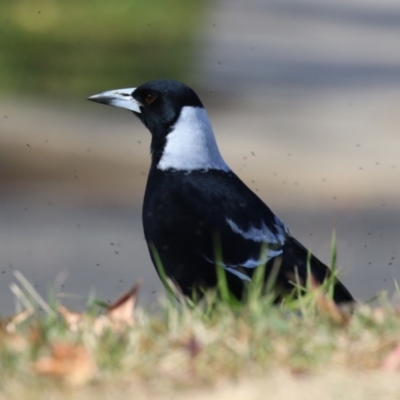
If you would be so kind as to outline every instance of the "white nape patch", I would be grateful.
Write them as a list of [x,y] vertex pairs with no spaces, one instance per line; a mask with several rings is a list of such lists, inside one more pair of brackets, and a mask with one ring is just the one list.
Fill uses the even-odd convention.
[[167,135],[167,139],[163,154],[157,166],[158,169],[165,170],[170,169],[190,171],[195,170],[207,170],[214,169],[226,171],[231,171],[223,159],[219,151],[209,119],[206,110],[201,107],[195,107],[187,106],[182,108],[180,115],[171,132]]
[[261,228],[250,227],[247,231],[240,229],[236,223],[231,220],[232,219],[227,218],[226,221],[231,228],[234,233],[241,235],[244,239],[251,240],[255,242],[264,243],[276,244],[283,245],[287,236],[289,232],[287,227],[275,216],[275,224],[274,224],[277,229],[277,234],[269,230],[263,221],[261,221]]

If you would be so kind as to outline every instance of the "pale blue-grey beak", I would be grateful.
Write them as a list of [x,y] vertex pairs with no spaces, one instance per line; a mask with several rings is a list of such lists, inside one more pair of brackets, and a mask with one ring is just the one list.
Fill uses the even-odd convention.
[[88,100],[100,103],[118,107],[127,109],[132,111],[136,113],[141,113],[140,107],[141,105],[138,101],[133,98],[132,95],[136,88],[127,88],[121,89],[107,91],[97,94],[88,97]]

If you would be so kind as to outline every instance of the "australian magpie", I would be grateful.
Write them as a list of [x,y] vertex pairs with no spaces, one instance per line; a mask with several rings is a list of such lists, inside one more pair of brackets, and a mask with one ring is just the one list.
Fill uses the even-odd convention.
[[[316,282],[321,283],[330,275],[330,270],[293,237],[286,226],[255,193],[250,190],[226,164],[219,151],[207,113],[197,94],[190,88],[182,83],[171,80],[154,80],[138,87],[108,91],[88,97],[91,101],[128,109],[138,116],[151,133],[151,164],[144,199],[142,214],[143,229],[153,263],[156,266],[154,248],[158,253],[165,272],[180,288],[185,295],[191,295],[198,287],[214,287],[216,283],[216,262],[214,254],[216,243],[220,246],[221,258],[218,262],[225,268],[229,290],[239,299],[243,294],[245,283],[251,280],[257,265],[266,264],[266,277],[270,274],[274,264],[279,266],[275,283],[282,291],[291,290],[296,279],[305,284],[307,277],[307,260],[309,260],[310,270]],[[334,299],[337,303],[352,302],[353,297],[341,282],[335,278]]]

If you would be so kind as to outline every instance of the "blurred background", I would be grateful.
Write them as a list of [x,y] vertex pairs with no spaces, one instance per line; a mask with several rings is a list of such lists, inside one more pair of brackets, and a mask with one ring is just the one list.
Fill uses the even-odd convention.
[[112,2],[104,0],[2,0],[0,8],[0,314],[13,313],[14,299],[8,287],[19,269],[46,299],[50,286],[64,294],[63,303],[81,309],[92,290],[103,301],[111,301],[141,277],[145,280],[140,303],[150,306],[163,291],[147,253],[141,225],[141,206],[149,164],[150,135],[130,112],[85,101],[88,96],[109,89],[133,87],[158,77],[183,80],[197,91],[208,109],[222,154],[234,171],[259,195],[290,228],[294,235],[328,264],[332,231],[336,225],[339,264],[343,281],[359,300],[367,300],[383,290],[394,296],[395,279],[399,280],[400,206],[400,3],[396,0],[270,0],[173,0],[169,1],[127,0]]

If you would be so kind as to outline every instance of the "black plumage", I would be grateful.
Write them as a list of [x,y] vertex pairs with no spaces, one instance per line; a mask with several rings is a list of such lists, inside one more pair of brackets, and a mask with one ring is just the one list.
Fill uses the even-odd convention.
[[[147,83],[139,87],[105,92],[88,98],[94,101],[130,109],[139,117],[152,134],[151,148],[152,160],[144,199],[142,216],[145,237],[148,244],[156,248],[167,276],[177,283],[184,294],[189,295],[198,287],[214,287],[216,283],[216,269],[214,253],[217,237],[222,253],[222,264],[225,269],[229,288],[236,297],[241,298],[246,280],[250,281],[259,261],[266,263],[267,278],[274,264],[278,263],[279,269],[276,281],[277,286],[287,292],[293,288],[292,283],[298,277],[304,283],[307,278],[307,258],[310,258],[310,270],[315,280],[321,284],[330,274],[329,268],[311,254],[292,236],[287,228],[272,212],[257,195],[250,190],[227,166],[220,155],[207,115],[199,98],[190,88],[181,83],[168,80],[160,80]],[[334,300],[338,303],[353,301],[353,297],[340,281],[335,279]],[[150,247],[150,254],[155,265],[154,255]]]

